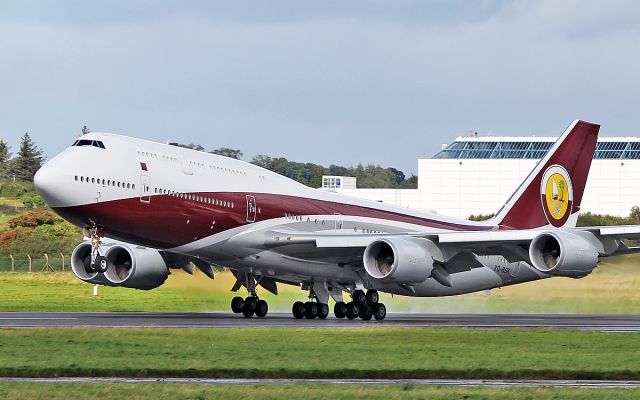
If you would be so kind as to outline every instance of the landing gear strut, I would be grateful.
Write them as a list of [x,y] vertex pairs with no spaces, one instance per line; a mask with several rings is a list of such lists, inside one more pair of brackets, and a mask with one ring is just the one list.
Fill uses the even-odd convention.
[[256,291],[256,283],[253,274],[247,273],[245,276],[246,281],[245,283],[249,293],[249,296],[244,299],[239,296],[234,297],[231,302],[231,308],[234,313],[243,315],[244,317],[249,318],[254,315],[260,318],[262,318],[266,316],[268,312],[268,305],[266,301],[258,298]]
[[96,272],[103,273],[107,271],[108,264],[106,257],[100,254],[101,240],[103,236],[103,230],[94,224],[85,230],[85,234],[91,238],[91,242],[92,246],[90,267]]

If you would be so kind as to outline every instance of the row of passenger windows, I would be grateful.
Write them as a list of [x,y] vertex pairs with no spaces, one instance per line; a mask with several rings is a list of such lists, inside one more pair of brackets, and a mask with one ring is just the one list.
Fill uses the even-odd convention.
[[155,159],[160,159],[160,158],[165,161],[172,162],[174,163],[178,161],[178,158],[166,155],[157,155],[159,154],[143,151],[138,150],[137,152],[139,157],[143,157]]
[[100,178],[93,178],[81,176],[75,176],[75,181],[86,183],[99,184],[103,185],[129,189],[135,189],[135,184]]
[[[223,173],[226,173],[238,176],[248,176],[248,172],[229,168],[227,168],[216,165],[193,161],[189,161],[189,165],[196,168],[205,169],[207,168],[211,171],[215,171]],[[172,162],[177,162],[178,158],[170,156],[164,155],[159,155],[156,153],[138,150],[137,152],[140,157],[155,159],[161,159],[165,161]]]
[[230,208],[235,208],[235,203],[231,201],[222,200],[211,197],[199,195],[183,193],[180,193],[160,188],[155,188],[155,194],[164,194],[179,198],[203,203],[208,204]]

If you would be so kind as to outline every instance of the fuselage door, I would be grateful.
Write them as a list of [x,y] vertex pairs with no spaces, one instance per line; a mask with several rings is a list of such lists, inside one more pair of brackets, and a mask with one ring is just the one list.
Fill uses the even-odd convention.
[[246,218],[247,222],[255,222],[257,213],[257,206],[256,201],[254,196],[248,195],[246,196],[247,206],[247,214]]
[[192,163],[190,160],[183,158],[181,159],[182,169],[183,173],[187,175],[193,175],[193,168]]
[[151,192],[150,179],[148,175],[141,175],[140,178],[141,178],[140,193],[140,201],[144,203],[150,203],[151,196]]

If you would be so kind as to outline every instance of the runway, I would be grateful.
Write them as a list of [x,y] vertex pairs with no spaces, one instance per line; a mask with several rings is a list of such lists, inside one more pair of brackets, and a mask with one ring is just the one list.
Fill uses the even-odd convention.
[[245,318],[230,312],[196,313],[108,312],[0,312],[0,328],[73,327],[146,327],[169,328],[226,328],[269,327],[294,328],[347,328],[370,327],[457,327],[486,329],[509,328],[545,328],[616,332],[640,332],[640,315],[513,314],[436,314],[414,313],[389,313],[384,321],[369,321],[329,318],[325,320],[296,320],[288,313],[271,313],[264,318]]

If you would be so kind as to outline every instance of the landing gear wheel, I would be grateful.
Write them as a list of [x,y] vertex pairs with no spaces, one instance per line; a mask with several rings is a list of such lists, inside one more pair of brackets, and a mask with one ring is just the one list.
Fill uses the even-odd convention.
[[310,301],[305,303],[305,317],[308,319],[315,319],[318,315],[318,304]]
[[346,304],[347,309],[346,313],[346,317],[351,320],[359,316],[358,315],[361,307],[353,302],[350,302]]
[[261,318],[266,316],[268,312],[268,305],[266,301],[264,300],[258,300],[256,303],[255,314],[256,316]]
[[379,303],[379,296],[378,291],[374,289],[371,289],[367,291],[366,296],[366,300],[368,305],[373,306]]
[[386,316],[387,311],[385,305],[382,303],[378,303],[374,310],[373,311],[373,317],[377,320],[384,320]]
[[298,301],[293,304],[292,311],[292,313],[295,319],[301,319],[304,317],[305,313],[305,305],[302,301]]
[[355,290],[352,295],[353,302],[358,305],[365,305],[366,303],[366,296],[364,291],[362,290]]
[[344,318],[346,317],[347,309],[347,304],[341,301],[336,303],[334,306],[334,314],[336,318]]
[[241,297],[237,296],[232,299],[231,304],[231,308],[233,312],[237,314],[242,313],[243,308],[244,304],[244,299]]
[[329,314],[329,306],[326,304],[318,304],[318,318],[323,320],[327,318]]
[[94,263],[92,267],[96,271],[100,273],[104,273],[107,271],[108,265],[107,258],[104,256],[97,256]]
[[372,319],[373,315],[373,311],[371,307],[367,305],[360,307],[359,315],[358,315],[362,320],[369,321]]
[[245,299],[242,311],[242,313],[244,317],[249,318],[253,316],[255,312],[257,304],[257,299],[254,297],[250,296]]

